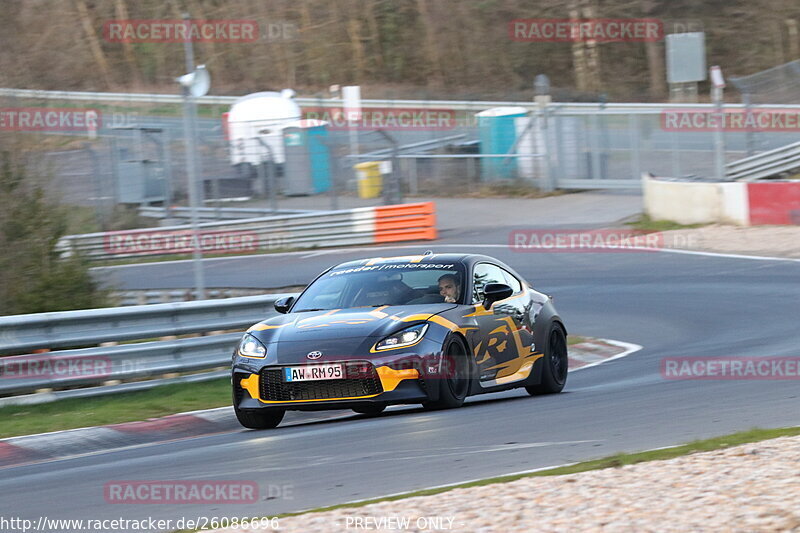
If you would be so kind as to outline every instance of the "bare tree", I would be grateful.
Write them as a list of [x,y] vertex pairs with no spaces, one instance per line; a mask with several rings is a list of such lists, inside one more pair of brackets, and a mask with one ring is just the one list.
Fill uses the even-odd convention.
[[95,62],[103,77],[106,87],[110,88],[112,86],[111,79],[111,72],[107,61],[104,55],[97,36],[95,32],[95,27],[88,9],[85,0],[74,0],[74,4],[77,10],[91,51],[94,57]]

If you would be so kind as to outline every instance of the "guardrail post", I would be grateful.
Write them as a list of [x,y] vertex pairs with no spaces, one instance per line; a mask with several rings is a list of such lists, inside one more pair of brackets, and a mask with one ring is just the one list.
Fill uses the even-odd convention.
[[718,115],[718,124],[714,131],[714,157],[715,179],[722,182],[725,178],[725,152],[723,132],[724,116],[724,109],[722,97],[723,91],[721,87],[712,87],[712,98],[714,102],[716,111]]

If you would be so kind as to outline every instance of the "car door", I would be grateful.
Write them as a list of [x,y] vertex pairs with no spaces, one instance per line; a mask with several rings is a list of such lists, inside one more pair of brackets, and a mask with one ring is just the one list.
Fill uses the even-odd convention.
[[[527,315],[530,299],[522,283],[506,270],[494,263],[482,262],[474,265],[472,276],[472,302],[474,306],[473,315],[479,326],[479,336],[473,350],[481,384],[485,387],[503,384],[527,378],[533,363],[533,338]],[[505,300],[494,302],[488,310],[483,307],[484,295],[483,289],[487,283],[502,283],[511,286],[514,293]]]

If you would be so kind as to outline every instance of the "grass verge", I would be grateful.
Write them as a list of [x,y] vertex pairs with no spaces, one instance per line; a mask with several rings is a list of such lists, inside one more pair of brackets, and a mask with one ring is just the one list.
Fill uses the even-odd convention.
[[434,495],[452,490],[515,481],[523,478],[553,476],[571,474],[594,470],[618,467],[652,461],[665,460],[695,453],[723,449],[749,443],[781,437],[800,435],[800,427],[771,429],[753,429],[720,437],[696,441],[670,448],[625,454],[618,454],[604,458],[530,473],[495,477],[452,486],[416,491],[388,497],[372,499],[354,503],[335,505],[301,512],[278,515],[279,518],[346,508],[361,507],[375,503],[400,500],[412,497]]
[[553,196],[558,196],[578,192],[560,189],[549,192],[546,192],[541,189],[521,180],[517,181],[502,181],[490,184],[482,185],[476,190],[461,194],[456,194],[448,197],[487,198],[541,198]]
[[567,340],[568,346],[570,346],[581,343],[586,342],[590,340],[589,338],[570,334],[570,335],[567,336]]
[[230,381],[227,377],[204,382],[186,383],[157,387],[150,390],[90,398],[67,399],[49,403],[30,405],[8,406],[0,408],[0,438],[141,420],[189,411],[230,405],[231,399]]
[[635,229],[646,231],[664,231],[684,229],[693,229],[710,225],[708,224],[694,224],[686,225],[666,220],[653,220],[647,215],[643,214],[636,220],[627,223],[625,224]]

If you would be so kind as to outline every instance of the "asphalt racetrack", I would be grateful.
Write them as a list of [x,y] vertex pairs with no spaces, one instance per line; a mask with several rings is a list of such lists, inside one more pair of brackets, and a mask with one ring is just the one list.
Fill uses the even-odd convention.
[[[662,447],[757,427],[800,425],[800,387],[796,380],[682,381],[661,378],[661,358],[680,356],[800,356],[800,262],[652,252],[626,253],[517,253],[504,246],[455,245],[451,242],[379,249],[310,252],[207,260],[206,269],[208,287],[278,287],[304,284],[330,264],[358,257],[404,255],[430,250],[486,253],[507,262],[542,291],[552,295],[570,333],[614,339],[641,345],[643,349],[627,357],[571,374],[564,393],[555,396],[531,398],[523,390],[476,397],[457,410],[426,412],[414,406],[394,408],[374,419],[344,412],[334,417],[312,413],[292,415],[291,423],[263,433],[236,428],[227,433],[0,470],[0,509],[28,518],[172,518],[206,516],[242,517],[271,515],[601,457],[620,452]],[[260,503],[233,505],[122,505],[105,503],[102,486],[112,480],[207,480],[256,480],[262,496]],[[95,270],[99,277],[122,288],[171,288],[192,286],[191,263],[183,261]]]

